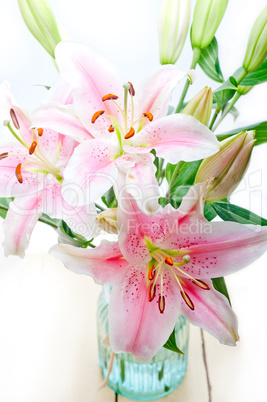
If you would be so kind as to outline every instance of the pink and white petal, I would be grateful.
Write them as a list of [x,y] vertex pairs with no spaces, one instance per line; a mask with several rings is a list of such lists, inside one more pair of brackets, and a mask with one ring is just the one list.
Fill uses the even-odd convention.
[[68,136],[60,134],[60,152],[58,160],[56,164],[56,166],[62,169],[64,169],[73,153],[75,148],[79,145],[79,143]]
[[143,117],[143,113],[151,112],[155,120],[161,117],[166,116],[168,110],[168,106],[171,99],[172,92],[176,86],[179,81],[183,79],[186,75],[186,73],[178,70],[175,66],[170,65],[162,66],[162,67],[152,75],[149,78],[137,92],[136,97],[136,104],[137,108],[136,113],[136,119]]
[[184,114],[174,114],[176,115],[167,116],[152,122],[133,137],[132,142],[133,146],[146,147],[151,147],[155,149],[158,156],[163,158],[168,162],[174,164],[181,160],[189,162],[207,157],[219,151],[219,143],[214,134],[205,126],[191,116]]
[[141,264],[147,262],[151,259],[145,240],[143,218],[147,216],[139,208],[134,198],[128,193],[125,191],[120,194],[117,215],[118,233],[119,235],[118,240],[122,254],[132,264]]
[[97,215],[96,209],[94,204],[87,205],[83,207],[73,207],[66,203],[62,196],[61,191],[61,186],[59,182],[51,175],[46,175],[45,185],[43,192],[43,202],[42,206],[43,212],[50,216],[52,218],[60,219],[64,220],[73,231],[89,239],[93,237],[97,234],[97,228],[95,224],[95,219]]
[[10,255],[16,255],[23,258],[29,243],[32,232],[42,212],[41,207],[41,192],[40,192],[33,195],[27,196],[16,197],[14,201],[10,203],[8,212],[3,224],[5,239],[3,243],[4,251],[6,257]]
[[127,192],[131,194],[136,200],[142,211],[149,213],[157,211],[159,207],[158,201],[159,195],[160,197],[158,183],[155,176],[156,168],[153,162],[154,160],[154,155],[150,154],[136,155],[124,155],[116,160],[116,165],[120,168],[123,158],[131,160],[134,164],[127,169],[124,169],[123,173],[119,175],[118,182],[120,182],[120,191],[116,193],[119,200],[121,194],[127,189]]
[[53,102],[59,103],[65,105],[74,103],[73,102],[73,87],[67,82],[61,78],[57,80],[47,92],[44,102],[48,103]]
[[[164,313],[161,314],[158,307],[158,297],[156,296],[152,302],[148,302],[149,285],[146,281],[147,271],[147,266],[143,264],[139,266],[132,266],[128,269],[124,278],[121,282],[113,286],[109,306],[109,335],[111,348],[116,353],[125,352],[132,353],[138,361],[149,361],[159,350],[166,342],[174,327],[180,312],[180,298],[174,287],[175,286],[167,271],[166,278],[166,283],[168,287],[168,293],[165,297],[166,302]],[[160,287],[157,287],[156,294],[158,293]]]
[[95,112],[101,110],[105,110],[106,114],[115,116],[120,120],[122,119],[119,110],[112,101],[103,102],[102,97],[110,93],[119,96],[118,102],[122,105],[123,99],[123,90],[121,81],[116,70],[112,65],[85,46],[81,44],[68,41],[63,41],[57,46],[55,51],[56,59],[62,77],[72,85],[74,89],[73,95],[74,103],[77,108],[78,115],[84,125],[93,136],[98,138],[107,133],[108,128],[111,123],[109,118],[101,116],[95,125],[91,123],[91,119]]
[[88,249],[79,248],[69,245],[60,244],[52,247],[49,252],[55,257],[61,260],[65,266],[65,267],[74,272],[80,274],[88,275],[92,277],[96,283],[114,285],[124,277],[129,265],[129,263],[123,258],[119,248],[118,243],[103,240],[99,246],[95,248],[86,248]]
[[0,154],[7,152],[9,155],[13,155],[0,160],[0,197],[12,197],[24,195],[29,194],[34,194],[42,188],[43,182],[43,174],[37,173],[29,172],[22,168],[22,173],[23,183],[19,183],[15,173],[16,168],[19,163],[23,164],[28,159],[24,156],[27,151],[24,147],[17,146],[13,144],[7,144],[0,147]]
[[267,249],[267,228],[256,226],[239,224],[235,222],[210,222],[196,221],[195,223],[183,228],[184,232],[169,238],[169,244],[164,243],[164,246],[170,246],[171,249],[179,249],[182,254],[189,254],[191,259],[188,263],[183,266],[183,270],[193,276],[200,279],[220,277],[233,273],[247,266],[264,254]]
[[117,142],[110,142],[109,145],[106,141],[94,139],[81,144],[75,148],[74,152],[64,172],[64,178],[62,192],[64,198],[71,206],[81,206],[89,204],[95,201],[107,191],[116,181],[118,170],[114,162],[114,160],[119,153],[118,145]]
[[211,280],[206,281],[210,288],[210,290],[203,290],[196,286],[189,280],[185,279],[184,282],[184,289],[191,299],[194,305],[194,310],[191,310],[186,304],[182,298],[181,314],[187,318],[191,323],[202,328],[218,339],[223,344],[231,346],[235,346],[237,341],[239,340],[237,318],[230,305],[226,297],[214,289]]
[[83,142],[89,139],[94,138],[92,136],[83,125],[79,118],[78,119],[77,114],[73,105],[63,105],[53,102],[44,104],[35,109],[31,114],[32,127],[38,127],[50,129],[62,134],[68,135],[73,139],[79,142]]
[[11,93],[10,88],[10,84],[5,80],[0,86],[0,125],[6,120],[11,120],[10,113],[10,109],[13,108],[20,126],[20,129],[25,139],[30,146],[31,143],[31,130],[29,130],[31,125],[29,115],[27,111],[20,108],[17,103],[14,99]]

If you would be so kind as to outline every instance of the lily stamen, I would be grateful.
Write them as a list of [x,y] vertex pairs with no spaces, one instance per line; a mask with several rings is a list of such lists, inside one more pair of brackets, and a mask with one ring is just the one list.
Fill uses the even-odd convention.
[[100,110],[100,111],[95,112],[93,116],[92,117],[91,122],[94,124],[99,117],[106,112],[104,110]]
[[143,113],[144,117],[148,118],[148,119],[150,122],[153,121],[153,114],[149,112],[147,113]]
[[8,152],[3,152],[5,153],[1,153],[0,156],[0,160],[5,159],[7,156],[8,158],[9,153],[8,155]]
[[165,308],[165,297],[164,295],[160,295],[158,299],[158,304],[159,310],[161,314],[164,312]]
[[184,291],[181,291],[180,293],[188,307],[192,310],[194,310],[194,305],[191,299],[188,294]]
[[20,130],[20,127],[19,122],[17,118],[16,114],[13,108],[11,108],[10,111],[10,115],[12,122],[14,126],[17,130]]
[[151,284],[149,289],[148,298],[149,302],[152,302],[156,295],[156,286],[155,288],[154,284]]
[[172,258],[169,256],[165,258],[165,263],[170,266],[173,266],[174,264]]
[[21,172],[21,168],[22,164],[20,163],[19,163],[16,168],[15,170],[15,174],[19,183],[23,183],[23,180]]
[[32,155],[34,153],[37,146],[37,142],[35,141],[33,141],[29,149],[29,154]]
[[119,98],[117,95],[112,94],[108,94],[102,97],[102,101],[104,102],[108,100],[115,100]]
[[153,264],[152,267],[150,269],[148,273],[148,278],[150,281],[154,279],[155,275],[155,268]]
[[126,139],[129,139],[133,137],[135,133],[135,131],[133,127],[131,127],[127,134],[123,137]]
[[115,129],[113,125],[110,125],[108,129],[109,132],[111,133],[115,131]]
[[39,137],[41,137],[43,134],[44,130],[42,128],[38,128],[37,131]]

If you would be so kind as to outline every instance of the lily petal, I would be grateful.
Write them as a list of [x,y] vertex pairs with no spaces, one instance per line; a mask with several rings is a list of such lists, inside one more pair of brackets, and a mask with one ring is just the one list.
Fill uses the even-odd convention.
[[[125,189],[135,198],[140,208],[147,213],[151,213],[155,211],[159,208],[158,199],[160,195],[158,183],[155,176],[156,168],[153,162],[155,158],[151,153],[140,155],[124,155],[119,158],[115,162],[119,169],[119,174],[117,184],[118,189],[115,193],[119,200]],[[126,159],[131,162],[131,166],[125,169],[122,165]]]
[[137,91],[136,100],[137,107],[136,116],[137,119],[143,117],[143,113],[149,112],[153,114],[154,120],[164,116],[167,114],[169,103],[171,99],[172,92],[176,86],[179,81],[183,79],[186,75],[186,73],[178,70],[175,66],[167,65],[162,67],[148,78],[141,88]]
[[74,232],[79,234],[87,238],[93,238],[97,232],[97,229],[95,223],[95,219],[97,215],[96,209],[94,204],[87,205],[83,207],[71,207],[63,198],[61,192],[61,186],[59,182],[51,175],[46,175],[45,179],[45,183],[43,191],[43,204],[42,208],[43,212],[50,216],[52,218],[63,219]]
[[21,109],[16,102],[13,97],[10,90],[10,84],[5,80],[0,86],[0,125],[6,120],[10,120],[10,108],[14,109],[17,118],[20,126],[20,129],[26,141],[30,144],[31,142],[31,130],[29,130],[30,125],[30,121],[29,114],[26,110]]
[[0,180],[0,197],[12,197],[19,196],[27,194],[34,194],[43,187],[43,174],[37,173],[29,172],[23,169],[22,172],[23,179],[23,183],[19,183],[17,179],[15,174],[15,170],[18,164],[26,162],[28,160],[23,155],[27,152],[26,148],[14,145],[15,144],[7,144],[0,147],[0,153],[4,153],[6,152],[10,155],[15,154],[15,156],[9,156],[1,160],[0,161],[0,169],[1,173]]
[[37,108],[31,113],[32,127],[36,127],[49,128],[59,133],[68,135],[75,140],[79,142],[83,142],[86,140],[93,138],[86,128],[83,126],[82,122],[78,119],[76,111],[73,105],[63,105],[53,102],[43,104]]
[[[134,147],[148,147],[150,151],[153,147],[156,150],[157,156],[164,158],[168,162],[174,164],[181,160],[188,162],[204,158],[213,154],[219,151],[219,142],[211,131],[205,126],[191,116],[183,114],[174,114],[176,115],[167,116],[152,122],[133,137],[132,142]],[[138,153],[137,149],[133,148],[132,152]],[[130,152],[128,148],[126,152]]]
[[230,305],[226,297],[214,289],[211,280],[205,281],[210,287],[210,290],[204,290],[196,286],[189,280],[184,279],[184,288],[187,294],[188,294],[194,305],[194,310],[190,309],[183,300],[181,307],[182,315],[189,319],[191,323],[200,327],[207,331],[222,343],[234,347],[239,339],[237,325],[238,327],[237,318]]
[[53,246],[49,251],[52,255],[61,260],[66,267],[75,273],[89,275],[99,284],[108,284],[113,285],[118,282],[125,273],[129,265],[127,261],[123,258],[117,243],[103,240],[99,246],[95,248],[89,248],[85,249],[74,247],[75,246],[61,244]]
[[74,89],[73,94],[74,102],[82,122],[89,132],[95,137],[99,138],[108,133],[108,128],[111,123],[109,118],[105,117],[101,117],[95,125],[91,123],[91,119],[95,112],[101,110],[105,110],[106,114],[114,116],[121,120],[120,112],[112,101],[103,102],[102,97],[110,93],[119,96],[118,102],[121,104],[123,97],[123,89],[117,72],[115,68],[105,60],[100,57],[87,47],[80,44],[68,41],[62,41],[56,48],[55,53],[60,72],[63,78],[72,85]]
[[64,198],[71,206],[80,206],[90,204],[95,201],[107,191],[111,186],[115,184],[118,173],[114,161],[119,152],[118,146],[117,142],[111,143],[107,145],[106,141],[93,139],[79,145],[75,150],[65,170],[62,192]]
[[6,257],[10,255],[17,255],[22,258],[25,256],[25,251],[28,246],[32,232],[42,212],[41,209],[41,192],[34,195],[20,197],[16,197],[14,201],[10,203],[8,212],[3,224],[5,239],[3,243],[4,251]]
[[[166,297],[166,306],[163,314],[160,313],[158,306],[157,297],[151,302],[148,301],[149,286],[146,282],[144,278],[147,269],[146,265],[134,266],[130,266],[122,281],[114,286],[112,290],[109,306],[109,326],[110,344],[112,349],[115,353],[124,352],[132,353],[139,361],[148,361],[154,356],[167,340],[175,325],[180,309],[180,298],[173,288],[173,283],[168,272],[166,274],[166,281],[168,284],[169,291]],[[156,293],[160,290],[157,288]]]

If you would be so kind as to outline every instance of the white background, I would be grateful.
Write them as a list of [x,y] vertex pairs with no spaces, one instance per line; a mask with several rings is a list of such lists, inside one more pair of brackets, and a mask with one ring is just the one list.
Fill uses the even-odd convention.
[[[96,366],[96,351],[89,348],[95,341],[95,298],[98,291],[90,279],[72,274],[46,256],[49,247],[57,241],[56,233],[39,223],[33,233],[26,260],[22,261],[15,257],[5,259],[1,250],[0,286],[0,401],[26,401],[77,402],[91,400],[87,395],[98,387],[94,382],[94,373],[97,369],[89,370],[90,362]],[[89,0],[51,0],[50,3],[58,20],[71,38],[93,47],[121,70],[123,81],[132,81],[135,87],[159,66],[157,35],[157,21],[161,0],[102,0],[97,2]],[[253,400],[263,402],[267,400],[267,392],[264,387],[267,356],[266,338],[267,333],[265,287],[266,277],[266,256],[246,269],[230,277],[228,281],[234,308],[239,318],[241,341],[236,349],[224,348],[220,349],[208,335],[208,357],[216,402],[240,402]],[[41,101],[46,91],[37,84],[51,85],[59,77],[50,57],[31,35],[23,23],[16,0],[0,0],[0,81],[7,80],[11,83],[12,92],[21,106],[32,108]],[[266,0],[231,0],[222,23],[216,35],[219,45],[219,54],[222,71],[226,78],[241,66],[250,30],[256,18],[266,4]],[[267,145],[255,147],[251,164],[246,178],[232,197],[232,202],[243,206],[267,218],[267,170],[266,157]],[[236,104],[241,116],[234,122],[232,116],[227,117],[221,126],[222,131],[266,120],[267,102],[267,83],[255,88]],[[219,85],[209,80],[197,67],[197,79],[188,95],[193,95],[208,84],[214,89]],[[191,47],[188,39],[177,65],[180,69],[187,70],[191,62]],[[198,371],[190,378],[193,382],[183,395],[185,401],[198,401],[198,394],[190,388],[203,386],[198,384]],[[2,129],[0,142],[6,142],[8,138]],[[177,101],[180,87],[173,97]],[[108,391],[105,397],[107,401],[111,395]]]

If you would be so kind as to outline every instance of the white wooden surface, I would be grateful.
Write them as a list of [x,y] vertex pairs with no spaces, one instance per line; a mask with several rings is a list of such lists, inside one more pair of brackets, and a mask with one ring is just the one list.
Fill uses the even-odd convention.
[[[1,255],[0,284],[0,402],[113,402],[115,398],[114,392],[108,388],[97,391],[102,381],[97,363],[96,304],[100,288],[88,277],[76,275],[66,270],[61,263],[41,250],[47,245],[38,243],[38,233],[49,229],[38,223],[32,245],[24,261],[14,257],[7,259]],[[267,402],[266,375],[267,348],[266,343],[267,329],[266,306],[266,256],[252,266],[228,278],[228,284],[234,308],[239,318],[239,327],[241,340],[236,348],[225,347],[206,333],[205,336],[209,369],[212,386],[213,402]],[[189,360],[188,369],[185,379],[179,388],[163,400],[166,402],[206,402],[208,398],[204,367],[202,357],[200,333],[198,328],[191,326],[190,331]],[[118,402],[128,401],[119,395]],[[55,240],[49,230],[51,244]]]

